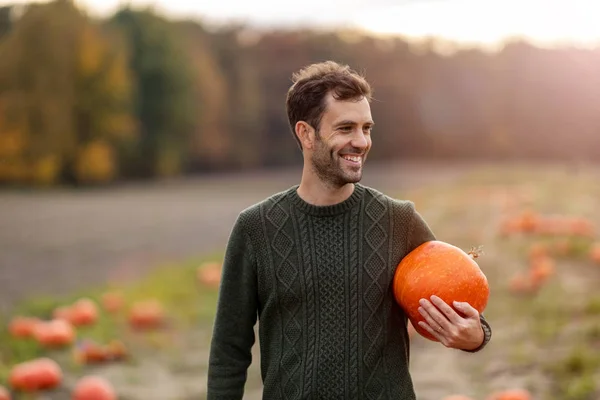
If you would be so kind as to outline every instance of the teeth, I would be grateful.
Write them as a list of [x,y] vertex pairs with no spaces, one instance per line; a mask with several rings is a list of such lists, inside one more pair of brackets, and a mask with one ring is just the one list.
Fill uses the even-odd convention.
[[360,162],[361,158],[362,157],[356,156],[343,156],[344,159],[354,162]]

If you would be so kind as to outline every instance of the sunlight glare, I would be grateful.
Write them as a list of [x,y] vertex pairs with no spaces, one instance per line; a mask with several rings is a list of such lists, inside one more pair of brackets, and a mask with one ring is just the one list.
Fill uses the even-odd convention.
[[502,1],[484,0],[430,0],[363,13],[357,20],[362,28],[378,34],[400,34],[410,37],[436,36],[463,43],[486,45],[495,45],[510,37],[523,37],[535,43],[550,45],[568,41],[584,45],[600,44],[600,25],[597,20],[600,15],[600,0],[506,0]]

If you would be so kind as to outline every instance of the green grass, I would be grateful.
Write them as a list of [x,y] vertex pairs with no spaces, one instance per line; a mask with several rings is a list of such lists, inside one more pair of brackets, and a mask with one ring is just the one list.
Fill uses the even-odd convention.
[[553,380],[557,394],[560,398],[567,400],[594,400],[596,392],[599,388],[596,382],[596,377],[600,366],[600,355],[583,345],[574,345],[570,353],[562,359],[552,363],[546,368]]

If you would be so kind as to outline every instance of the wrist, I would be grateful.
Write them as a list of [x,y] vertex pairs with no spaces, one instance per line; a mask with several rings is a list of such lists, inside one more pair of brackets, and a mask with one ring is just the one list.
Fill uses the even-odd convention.
[[473,349],[461,349],[464,351],[469,352],[473,352],[471,353],[477,352],[483,349],[491,339],[491,329],[487,323],[486,321],[482,320],[481,329],[483,337],[483,338],[479,346]]

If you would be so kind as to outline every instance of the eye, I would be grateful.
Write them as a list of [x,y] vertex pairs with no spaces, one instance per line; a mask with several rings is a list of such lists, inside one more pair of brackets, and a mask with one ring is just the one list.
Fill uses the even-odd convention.
[[373,128],[372,126],[366,126],[363,128],[364,132],[368,133],[372,133],[371,132]]
[[350,126],[342,126],[344,127],[340,127],[340,131],[345,132],[350,132],[352,131],[352,127]]

